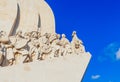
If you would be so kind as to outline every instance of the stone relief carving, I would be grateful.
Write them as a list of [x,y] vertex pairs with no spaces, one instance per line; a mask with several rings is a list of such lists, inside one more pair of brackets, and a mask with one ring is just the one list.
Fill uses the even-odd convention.
[[14,36],[10,36],[8,37],[4,31],[1,31],[0,34],[0,65],[3,66],[7,66],[16,64],[32,62],[33,61],[39,60],[39,61],[47,59],[54,59],[52,58],[63,56],[76,54],[78,55],[85,52],[85,47],[84,49],[83,43],[77,36],[76,32],[74,31],[72,35],[72,40],[71,42],[67,39],[65,34],[62,34],[62,36],[60,39],[60,34],[56,34],[46,33],[43,35],[42,36],[39,34],[42,34],[38,31],[27,32],[23,34],[22,31],[18,31]]
[[60,35],[55,32],[55,25],[54,16],[52,11],[48,4],[43,0],[28,0],[30,1],[24,0],[12,0],[4,1],[6,0],[1,0],[0,3],[1,4],[0,7],[2,10],[0,10],[3,13],[0,13],[0,20],[1,24],[0,25],[0,66],[9,66],[17,64],[32,62],[38,60],[42,60],[51,59],[63,56],[75,54],[80,55],[78,54],[86,52],[85,51],[85,47],[84,49],[83,43],[77,36],[76,32],[74,31],[72,35],[72,40],[71,42],[67,39],[65,34]]

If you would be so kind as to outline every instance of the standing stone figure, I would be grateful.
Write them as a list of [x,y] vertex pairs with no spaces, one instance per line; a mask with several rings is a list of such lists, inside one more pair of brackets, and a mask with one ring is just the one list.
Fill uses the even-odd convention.
[[6,46],[9,42],[9,38],[6,33],[7,32],[1,31],[0,34],[0,42],[1,52],[2,56],[0,57],[2,57],[2,61],[1,65],[3,66],[7,66],[8,65],[7,54],[7,50]]
[[67,39],[65,34],[62,34],[62,39],[61,37],[60,43],[61,47],[60,48],[60,52],[61,56],[65,56],[67,53],[67,51],[66,46],[69,45],[70,45],[70,43],[68,39]]
[[30,61],[34,61],[37,60],[40,53],[39,46],[40,48],[40,45],[38,39],[32,39],[31,42],[28,43],[29,49],[29,55],[31,59],[30,60]]
[[10,36],[8,37],[4,31],[1,31],[0,34],[0,65],[2,66],[6,66],[16,64],[18,64],[30,62],[37,60],[44,60],[48,58],[52,59],[56,57],[64,56],[74,54],[80,55],[78,54],[86,52],[85,51],[85,47],[84,49],[83,43],[77,36],[76,31],[73,31],[72,35],[72,39],[71,44],[68,39],[67,39],[65,34],[62,34],[61,40],[60,38],[60,34],[54,33],[46,33],[43,35],[42,36],[40,31],[24,32],[26,33],[22,34],[22,31],[18,31],[14,36]]
[[50,54],[52,50],[51,46],[48,44],[44,44],[41,48],[41,54],[39,58],[39,59],[44,60],[47,58],[48,58],[48,57]]
[[0,44],[0,66],[1,66],[4,59],[3,50],[1,43]]
[[7,45],[6,46],[6,54],[7,56],[6,57],[9,63],[9,65],[13,65],[14,59],[14,58],[13,45],[9,44]]
[[52,51],[50,55],[50,58],[59,57],[60,49],[60,34],[55,34],[51,36],[49,40],[50,40]]
[[86,52],[85,51],[85,47],[84,49],[83,43],[77,36],[76,31],[73,31],[72,36],[72,41],[71,42],[73,53],[78,54]]
[[15,39],[15,43],[13,44],[14,46],[13,50],[14,54],[15,64],[19,64],[23,63],[23,62],[25,58],[22,56],[26,56],[28,53],[27,46],[28,40],[23,37],[22,32],[23,31],[18,31],[14,38]]

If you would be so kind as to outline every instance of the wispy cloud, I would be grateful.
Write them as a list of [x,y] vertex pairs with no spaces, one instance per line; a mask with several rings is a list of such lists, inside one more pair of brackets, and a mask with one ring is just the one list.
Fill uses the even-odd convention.
[[110,80],[109,82],[114,82]]
[[120,43],[113,43],[115,42],[108,44],[103,50],[101,54],[98,58],[99,61],[111,60],[114,61],[120,60]]
[[91,79],[95,80],[100,78],[100,75],[93,75],[92,74]]
[[116,53],[116,59],[119,60],[120,60],[120,47],[119,49]]

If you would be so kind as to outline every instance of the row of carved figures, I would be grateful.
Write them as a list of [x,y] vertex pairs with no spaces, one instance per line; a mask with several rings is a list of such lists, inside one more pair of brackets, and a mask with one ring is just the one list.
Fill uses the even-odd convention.
[[71,43],[66,37],[63,33],[61,37],[60,34],[53,34],[47,33],[43,35],[38,31],[34,31],[30,32],[22,33],[22,31],[18,31],[14,36],[7,36],[5,32],[3,31],[1,31],[0,34],[0,66],[8,66],[21,63],[25,63],[34,61],[39,60],[44,60],[48,58],[51,59],[55,57],[59,57],[68,55],[72,54],[76,54],[78,55],[85,52],[85,49],[83,45],[83,42],[77,37],[76,32],[77,31],[73,31],[72,35],[72,39]]

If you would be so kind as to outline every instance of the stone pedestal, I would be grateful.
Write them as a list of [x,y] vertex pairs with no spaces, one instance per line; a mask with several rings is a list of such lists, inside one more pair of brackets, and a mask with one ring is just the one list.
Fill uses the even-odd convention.
[[91,57],[92,56],[88,53],[83,53],[85,54],[77,55],[69,55],[64,57],[56,58],[48,60],[38,61],[26,64],[21,64],[13,66],[8,67],[4,67],[0,68],[0,82],[80,82],[82,78],[88,64]]

